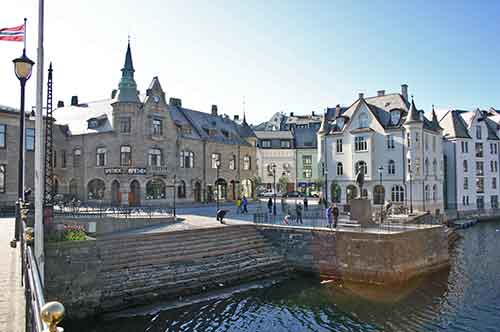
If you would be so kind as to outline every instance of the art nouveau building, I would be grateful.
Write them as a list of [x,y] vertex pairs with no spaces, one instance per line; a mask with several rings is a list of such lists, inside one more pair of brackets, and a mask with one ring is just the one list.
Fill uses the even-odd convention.
[[499,119],[498,114],[479,110],[467,111],[452,109],[444,112],[439,124],[443,127],[445,136],[444,155],[446,167],[446,177],[445,190],[446,200],[445,204],[447,209],[456,209],[460,211],[467,211],[479,209],[498,209],[499,185],[499,168],[498,124],[495,120]]
[[323,164],[328,185],[328,199],[341,204],[348,204],[351,199],[358,196],[355,178],[358,171],[365,172],[365,188],[362,196],[372,200],[373,204],[378,205],[388,202],[395,204],[404,204],[416,210],[434,212],[443,210],[443,163],[442,130],[434,113],[431,121],[426,118],[423,111],[417,110],[414,101],[408,102],[407,86],[403,84],[401,93],[386,94],[381,90],[376,97],[365,98],[362,93],[353,104],[346,108],[337,107],[336,111],[324,118],[318,136],[319,162]]

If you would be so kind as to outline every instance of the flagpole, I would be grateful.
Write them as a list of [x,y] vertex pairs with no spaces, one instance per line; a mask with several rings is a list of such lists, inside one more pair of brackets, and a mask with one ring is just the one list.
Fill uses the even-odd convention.
[[[22,133],[23,147],[23,152],[22,150],[23,157],[23,161],[22,170],[20,170],[23,174],[22,188],[24,188],[24,189],[21,194],[22,199],[25,200],[25,196],[24,191],[26,188],[26,136],[26,130],[27,126],[25,124],[24,132]],[[27,18],[24,18],[24,31],[23,42],[24,42],[23,55],[26,51],[26,36]]]
[[26,50],[26,38],[27,22],[27,18],[24,18],[24,39],[23,37],[24,43],[24,50]]
[[36,106],[35,129],[36,136],[35,143],[35,232],[35,255],[42,284],[44,284],[44,240],[43,217],[44,174],[44,150],[43,109],[43,84],[44,62],[43,37],[44,33],[44,0],[39,0],[38,35],[37,62],[37,76],[36,99]]

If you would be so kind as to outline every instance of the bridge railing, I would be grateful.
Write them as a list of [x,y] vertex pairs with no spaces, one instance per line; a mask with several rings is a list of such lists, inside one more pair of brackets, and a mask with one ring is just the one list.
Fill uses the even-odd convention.
[[174,215],[173,209],[169,207],[155,206],[120,207],[92,206],[84,205],[86,206],[54,206],[54,217],[58,216],[80,218],[92,218],[96,219],[103,218],[152,218],[170,216]]

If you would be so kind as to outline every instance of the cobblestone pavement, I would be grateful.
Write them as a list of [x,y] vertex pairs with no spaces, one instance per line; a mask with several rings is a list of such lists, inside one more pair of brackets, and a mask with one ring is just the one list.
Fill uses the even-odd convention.
[[14,229],[14,218],[0,218],[0,290],[0,331],[11,332],[24,332],[24,315],[25,311],[24,300],[24,290],[21,284],[20,250],[18,245],[17,249],[10,248],[10,241],[13,237]]

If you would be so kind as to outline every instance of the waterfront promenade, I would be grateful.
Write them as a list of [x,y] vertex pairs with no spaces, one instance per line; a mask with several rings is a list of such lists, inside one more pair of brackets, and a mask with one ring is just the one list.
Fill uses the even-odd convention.
[[14,231],[14,218],[0,218],[0,244],[2,249],[0,251],[0,289],[4,290],[0,294],[0,331],[19,332],[25,332],[24,314],[25,316],[24,290],[21,284],[21,276],[20,251],[19,246],[14,249],[10,247],[10,240],[12,239]]

